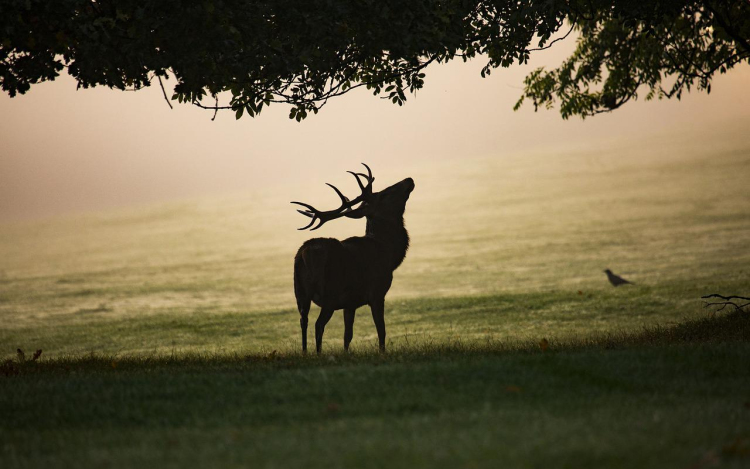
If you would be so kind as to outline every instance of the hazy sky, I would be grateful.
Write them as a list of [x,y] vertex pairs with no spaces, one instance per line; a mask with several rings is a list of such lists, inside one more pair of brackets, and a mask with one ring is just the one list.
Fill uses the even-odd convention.
[[221,113],[213,123],[209,112],[174,102],[175,110],[170,110],[157,87],[134,93],[101,88],[76,91],[76,82],[66,75],[53,82],[34,86],[28,94],[11,99],[6,95],[0,96],[0,222],[228,192],[260,192],[271,186],[285,186],[295,182],[322,184],[322,177],[365,161],[375,167],[395,169],[399,164],[440,159],[468,159],[491,156],[496,157],[530,150],[563,148],[603,140],[629,140],[664,131],[692,131],[750,117],[750,67],[743,66],[715,79],[711,95],[691,93],[679,101],[646,102],[642,99],[608,115],[563,121],[556,110],[535,113],[530,105],[515,113],[511,109],[520,94],[524,76],[535,66],[555,66],[571,51],[572,40],[536,54],[529,66],[497,70],[485,80],[478,75],[484,60],[434,65],[427,70],[426,87],[400,108],[361,89],[331,101],[319,114],[299,123],[287,119],[288,107],[274,104],[258,118],[235,120],[232,112]]

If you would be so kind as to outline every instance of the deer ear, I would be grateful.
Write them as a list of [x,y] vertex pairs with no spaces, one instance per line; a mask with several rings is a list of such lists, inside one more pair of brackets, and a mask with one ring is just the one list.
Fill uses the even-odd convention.
[[364,217],[366,214],[366,208],[367,208],[365,204],[361,204],[357,209],[346,212],[344,216],[348,218],[358,219]]

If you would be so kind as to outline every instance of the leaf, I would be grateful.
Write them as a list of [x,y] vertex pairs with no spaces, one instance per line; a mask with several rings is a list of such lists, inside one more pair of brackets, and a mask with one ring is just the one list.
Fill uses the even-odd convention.
[[549,342],[546,338],[542,338],[539,344],[540,349],[544,352],[548,350],[549,346]]
[[32,359],[33,361],[37,361],[40,357],[42,353],[42,349],[37,349],[33,355]]
[[22,349],[18,348],[17,351],[17,358],[19,362],[21,362],[25,361],[25,355]]
[[327,405],[325,409],[325,413],[328,415],[333,416],[339,413],[340,409],[340,405],[338,403],[332,402]]

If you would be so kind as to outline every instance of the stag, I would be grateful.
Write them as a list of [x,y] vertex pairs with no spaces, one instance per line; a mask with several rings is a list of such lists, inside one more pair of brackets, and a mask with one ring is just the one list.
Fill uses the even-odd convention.
[[307,337],[308,315],[312,301],[321,308],[315,327],[316,352],[320,354],[325,327],[336,310],[343,309],[345,326],[344,339],[344,349],[348,351],[353,335],[353,325],[357,308],[369,304],[377,331],[380,351],[385,351],[386,332],[384,318],[384,299],[391,286],[394,270],[400,266],[404,259],[409,246],[409,238],[403,219],[406,203],[415,185],[412,179],[408,178],[379,192],[373,192],[372,185],[374,180],[370,168],[363,162],[368,174],[348,171],[356,180],[362,194],[350,201],[336,186],[328,184],[342,200],[339,208],[327,211],[319,211],[310,205],[300,202],[291,202],[304,207],[298,212],[312,219],[308,225],[299,229],[317,230],[326,222],[343,217],[357,219],[365,217],[367,221],[365,235],[341,240],[330,238],[316,238],[306,241],[297,252],[294,263],[294,288],[300,319],[303,352],[307,352]]

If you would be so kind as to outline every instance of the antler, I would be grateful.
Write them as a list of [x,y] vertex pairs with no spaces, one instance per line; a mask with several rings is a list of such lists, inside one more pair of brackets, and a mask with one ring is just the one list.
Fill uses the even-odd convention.
[[[362,216],[361,207],[355,210],[351,209],[357,204],[364,201],[372,195],[372,184],[374,180],[371,170],[365,163],[361,163],[367,170],[368,174],[346,171],[354,176],[361,191],[361,195],[351,201],[341,193],[341,191],[332,184],[325,183],[337,193],[341,200],[341,206],[336,209],[328,211],[320,211],[308,204],[296,201],[290,202],[306,208],[306,210],[296,210],[300,213],[311,218],[310,224],[297,230],[304,230],[310,228],[317,221],[321,221],[318,225],[311,229],[311,231],[316,230],[328,221],[346,216],[350,218],[358,218]],[[367,180],[367,185],[363,185],[360,176]]]

